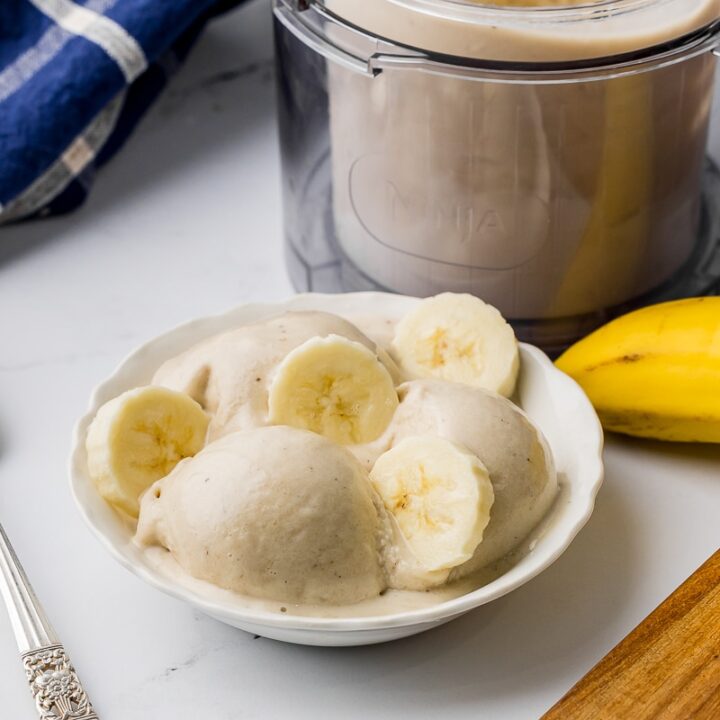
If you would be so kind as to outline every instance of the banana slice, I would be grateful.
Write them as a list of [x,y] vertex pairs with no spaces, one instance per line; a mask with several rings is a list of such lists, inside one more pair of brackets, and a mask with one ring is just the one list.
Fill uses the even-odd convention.
[[407,371],[417,377],[432,377],[466,384],[510,396],[514,390],[520,365],[518,344],[511,326],[506,322],[498,310],[472,295],[445,293],[423,301],[398,323],[393,342],[393,347],[398,360]]
[[482,540],[484,531],[489,522],[494,493],[487,469],[478,458],[462,446],[435,436],[418,436],[405,439],[378,458],[370,474],[371,482],[381,497],[386,508],[395,518],[401,533],[422,569],[427,572],[451,569],[469,560]]
[[379,437],[386,429],[398,405],[398,396],[389,372],[373,352],[361,344],[336,335],[330,335],[324,338],[312,338],[288,354],[277,370],[269,391],[269,415],[271,424],[286,425],[312,431],[344,445],[369,442]]
[[194,455],[203,447],[209,419],[198,403],[185,394],[160,387],[150,386],[129,391],[103,405],[90,425],[86,440],[87,462],[90,475],[104,499],[133,517],[138,517],[140,495],[152,484],[169,473],[180,460]]

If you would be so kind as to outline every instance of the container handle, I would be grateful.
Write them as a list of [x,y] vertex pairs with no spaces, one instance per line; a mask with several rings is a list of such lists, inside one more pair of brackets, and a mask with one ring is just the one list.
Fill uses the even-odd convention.
[[365,75],[369,77],[374,77],[380,73],[382,69],[373,67],[370,61],[354,55],[332,43],[309,24],[302,21],[298,16],[298,11],[286,6],[284,2],[275,2],[274,13],[277,20],[292,34],[302,42],[327,59],[337,63],[348,69]]

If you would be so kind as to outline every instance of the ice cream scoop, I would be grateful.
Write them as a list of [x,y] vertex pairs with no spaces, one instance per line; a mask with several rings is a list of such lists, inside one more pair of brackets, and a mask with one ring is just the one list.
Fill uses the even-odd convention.
[[392,447],[410,436],[436,435],[463,446],[478,457],[488,470],[494,491],[494,501],[488,526],[472,558],[454,570],[449,579],[463,577],[507,555],[534,529],[549,509],[557,493],[557,479],[551,451],[541,433],[518,407],[503,397],[477,388],[436,380],[420,380],[407,383],[400,387],[401,402],[385,437]]
[[268,407],[268,392],[276,370],[289,353],[313,338],[323,338],[334,335],[362,344],[375,354],[396,383],[400,377],[399,370],[389,356],[351,323],[335,315],[322,312],[290,312],[262,322],[242,327],[210,338],[163,364],[153,377],[153,383],[186,393],[196,400],[211,417],[208,438],[212,440],[234,431],[251,429],[269,424]]
[[184,570],[196,578],[239,593],[280,602],[341,605],[350,604],[378,596],[387,586],[382,558],[384,546],[389,542],[391,531],[384,510],[367,479],[367,473],[347,450],[314,433],[282,426],[229,434],[209,445],[196,456],[180,463],[172,473],[152,486],[142,499],[136,540],[140,545],[165,547]]

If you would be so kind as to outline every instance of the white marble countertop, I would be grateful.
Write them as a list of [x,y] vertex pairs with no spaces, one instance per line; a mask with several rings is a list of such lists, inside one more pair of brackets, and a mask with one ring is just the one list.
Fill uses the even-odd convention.
[[[538,717],[717,548],[720,501],[720,448],[670,446],[612,438],[607,444],[607,482],[600,494],[595,515],[565,555],[552,568],[516,592],[438,630],[390,645],[350,649],[304,648],[256,638],[223,625],[146,586],[112,561],[84,526],[70,499],[65,468],[72,425],[85,407],[91,390],[133,346],[192,316],[217,312],[244,301],[280,299],[293,291],[284,271],[269,11],[265,2],[256,2],[211,27],[189,62],[119,157],[101,174],[87,207],[69,217],[0,230],[0,517],[104,720],[216,720],[246,718],[414,718],[531,720]],[[5,614],[0,611],[0,717],[15,720],[36,717]]]

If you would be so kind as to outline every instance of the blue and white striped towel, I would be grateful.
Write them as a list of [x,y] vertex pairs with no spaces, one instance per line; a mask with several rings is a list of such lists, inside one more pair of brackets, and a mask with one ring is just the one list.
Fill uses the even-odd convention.
[[67,212],[81,204],[87,195],[96,169],[109,159],[120,147],[166,83],[169,73],[183,61],[209,18],[235,4],[240,0],[0,0],[0,223]]

